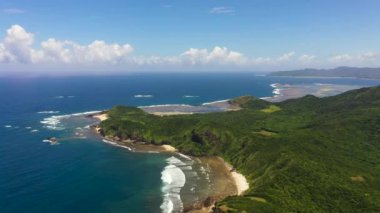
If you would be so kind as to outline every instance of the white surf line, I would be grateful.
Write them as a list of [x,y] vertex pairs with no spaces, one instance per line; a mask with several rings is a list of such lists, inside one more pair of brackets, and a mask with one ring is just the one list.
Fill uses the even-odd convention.
[[219,100],[210,102],[206,102],[201,105],[204,106],[220,103],[229,101],[232,99],[227,99],[223,100]]
[[139,95],[134,95],[134,98],[152,98],[155,96],[151,95],[147,95],[137,94]]
[[40,114],[56,114],[61,112],[59,111],[41,111],[36,113]]
[[127,146],[124,146],[112,141],[105,139],[101,140],[105,143],[118,147],[124,148],[132,152],[134,151],[133,149]]
[[64,130],[65,128],[62,124],[61,126],[61,121],[62,119],[66,119],[72,117],[85,116],[95,114],[102,112],[103,111],[86,111],[88,112],[75,113],[63,115],[56,115],[49,117],[43,119],[40,123],[43,124],[43,127],[51,130]]
[[161,173],[161,179],[163,183],[162,191],[163,193],[163,202],[160,207],[163,213],[182,212],[183,210],[183,204],[180,195],[181,190],[184,186],[186,182],[186,177],[182,169],[188,170],[193,168],[186,163],[173,156],[166,159],[167,165]]

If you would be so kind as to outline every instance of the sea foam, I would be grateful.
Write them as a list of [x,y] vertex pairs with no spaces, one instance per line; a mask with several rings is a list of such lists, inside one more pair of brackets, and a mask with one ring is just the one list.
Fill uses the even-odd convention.
[[36,113],[40,114],[56,114],[60,112],[61,111],[41,111]]
[[163,183],[162,192],[164,193],[163,198],[163,202],[160,207],[163,213],[180,212],[183,210],[183,204],[180,195],[181,190],[184,186],[186,182],[186,178],[184,173],[181,169],[189,169],[189,167],[186,163],[175,157],[171,157],[166,159],[167,165],[161,173],[161,179]]
[[134,95],[134,98],[153,98],[153,95]]
[[220,100],[211,102],[207,102],[202,104],[204,106],[211,105],[219,103],[227,102],[231,99],[227,99],[223,100]]
[[[278,88],[282,85],[278,83],[274,83],[269,85],[273,88],[274,88],[272,92],[274,98],[275,96],[275,98],[283,95],[282,94],[283,89]],[[261,98],[264,99],[265,101],[265,98]]]
[[185,95],[181,97],[185,98],[197,98],[200,96],[192,95]]
[[188,160],[192,161],[192,158],[186,155],[181,153],[177,153],[179,156]]
[[65,129],[64,124],[63,126],[61,122],[63,119],[67,119],[71,117],[75,117],[91,115],[94,114],[102,112],[100,111],[89,111],[87,112],[77,113],[62,115],[56,115],[49,117],[43,119],[40,123],[43,124],[43,127],[51,130],[63,130]]
[[41,121],[39,122],[44,125],[42,126],[45,128],[53,130],[62,130],[66,129],[61,124],[61,119],[66,118],[69,116],[67,115],[63,115],[61,116],[53,116],[45,118]]
[[102,141],[105,143],[115,146],[127,149],[130,151],[133,151],[133,149],[127,146],[124,146],[117,143],[109,140],[103,139]]

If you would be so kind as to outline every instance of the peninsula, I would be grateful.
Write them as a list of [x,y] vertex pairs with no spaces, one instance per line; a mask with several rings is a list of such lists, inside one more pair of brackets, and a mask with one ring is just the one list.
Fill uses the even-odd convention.
[[230,196],[216,202],[213,212],[353,212],[377,212],[380,208],[380,87],[352,90],[336,96],[320,98],[309,95],[296,99],[273,103],[250,96],[239,97],[228,102],[241,110],[196,114],[184,114],[169,116],[157,116],[134,107],[116,106],[107,112],[107,118],[100,123],[99,130],[106,137],[139,142],[155,145],[169,145],[175,147],[179,152],[194,156],[219,156],[232,165],[237,171],[242,173],[248,180],[250,187],[242,196]]
[[289,77],[287,76],[296,77],[342,77],[357,78],[376,79],[380,79],[380,68],[370,68],[348,67],[336,67],[338,68],[330,69],[305,69],[301,70],[283,71],[273,72],[268,75],[273,76],[280,76]]

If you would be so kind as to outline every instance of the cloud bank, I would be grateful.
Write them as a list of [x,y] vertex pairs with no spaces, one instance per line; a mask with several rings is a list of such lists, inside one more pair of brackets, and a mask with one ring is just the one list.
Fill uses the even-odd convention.
[[6,8],[8,9],[3,9],[3,13],[12,15],[17,14],[22,14],[26,12],[26,11],[21,9],[15,8]]
[[323,67],[346,66],[380,66],[380,52],[369,52],[356,55],[348,54],[332,55],[331,57],[322,59],[314,55],[306,54],[297,54],[293,50],[276,57],[249,57],[239,52],[231,50],[226,47],[220,46],[216,46],[210,49],[192,48],[173,56],[138,56],[134,55],[134,47],[129,44],[123,44],[109,43],[100,40],[96,40],[87,45],[79,44],[73,41],[50,38],[36,45],[34,34],[25,30],[22,26],[16,25],[12,25],[6,32],[5,36],[0,42],[0,72],[20,69],[27,70],[60,70],[63,66],[67,72],[78,70],[98,70],[103,72],[122,71],[153,71],[157,70],[166,71],[211,71],[238,70],[255,71],[295,69],[309,67],[315,67],[319,68]]
[[0,45],[0,63],[29,63],[33,64],[44,63],[59,63],[82,64],[89,64],[108,63],[113,64],[122,62],[133,50],[132,46],[128,44],[121,45],[117,44],[108,44],[103,41],[99,41],[97,40],[88,45],[81,45],[71,41],[60,41],[50,37],[48,40],[42,42],[40,49],[33,49],[34,41],[34,34],[28,32],[22,27],[18,25],[14,25],[6,31],[6,35],[3,42]]
[[235,9],[231,7],[216,7],[212,8],[209,12],[212,14],[228,14],[232,15],[235,14]]

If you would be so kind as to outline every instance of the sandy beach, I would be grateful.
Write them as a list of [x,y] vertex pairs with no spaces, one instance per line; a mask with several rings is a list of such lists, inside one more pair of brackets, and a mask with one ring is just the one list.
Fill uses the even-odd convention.
[[108,118],[107,112],[103,112],[98,114],[92,115],[92,117],[97,119],[101,121],[107,120]]
[[185,212],[198,213],[211,213],[216,201],[217,202],[229,196],[239,195],[243,195],[245,191],[250,187],[245,177],[241,174],[235,171],[231,171],[232,167],[221,158],[219,157],[198,157],[200,163],[205,167],[209,168],[210,174],[211,188],[204,187],[204,191],[198,192],[201,199],[200,202],[196,202],[192,204],[192,206],[188,207]]
[[241,194],[242,196],[244,192],[249,189],[249,185],[245,177],[241,174],[235,171],[231,172],[231,174],[234,179],[235,183],[237,187],[237,193],[240,197]]
[[249,189],[249,184],[247,180],[243,174],[237,172],[230,164],[226,162],[221,158],[219,159],[224,162],[224,165],[228,168],[230,172],[232,177],[234,180],[237,190],[237,195],[241,196],[241,195],[245,194],[243,193]]
[[229,196],[233,196],[237,194],[237,190],[236,186],[235,181],[229,169],[221,158],[217,157],[196,157],[195,160],[206,169],[209,173],[209,182],[202,184],[206,184],[198,186],[203,190],[197,191],[198,195],[198,200],[189,204],[185,207],[184,212],[199,213],[207,213],[212,212],[212,208],[214,207],[215,203]]
[[175,152],[178,150],[174,147],[169,145],[161,145],[162,148],[166,150],[165,151],[171,152]]

